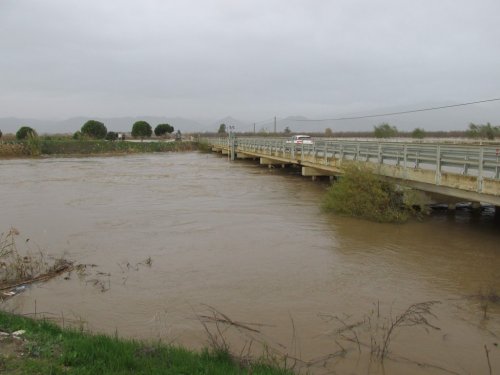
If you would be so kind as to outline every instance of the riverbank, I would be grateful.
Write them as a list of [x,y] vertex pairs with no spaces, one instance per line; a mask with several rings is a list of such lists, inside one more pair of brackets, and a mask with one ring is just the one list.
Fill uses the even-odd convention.
[[43,155],[57,156],[100,155],[104,154],[113,155],[136,153],[156,152],[189,151],[196,150],[197,146],[196,142],[187,141],[177,142],[140,142],[118,141],[92,140],[54,139],[46,139],[42,137],[35,140],[4,142],[0,143],[0,158],[23,157],[31,157]]
[[284,369],[273,368],[260,363],[248,364],[235,361],[228,353],[205,350],[199,354],[180,347],[158,343],[151,343],[120,339],[103,335],[94,335],[73,329],[64,329],[44,320],[35,320],[0,311],[0,372],[4,374],[18,374],[23,373],[52,374],[72,373],[87,374],[207,374],[264,374],[268,375],[281,374],[292,374]]

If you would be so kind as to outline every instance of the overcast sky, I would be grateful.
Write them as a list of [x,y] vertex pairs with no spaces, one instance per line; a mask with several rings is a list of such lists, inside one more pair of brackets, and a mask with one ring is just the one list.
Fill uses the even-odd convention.
[[[500,1],[496,0],[251,0],[84,0],[0,0],[0,117],[64,118],[74,116],[104,117],[150,115],[181,116],[191,118],[220,118],[228,115],[254,122],[277,116],[300,115],[317,118],[373,113],[395,108],[415,108],[500,97]],[[489,113],[500,114],[500,102],[478,105]],[[499,115],[491,122],[500,122]]]

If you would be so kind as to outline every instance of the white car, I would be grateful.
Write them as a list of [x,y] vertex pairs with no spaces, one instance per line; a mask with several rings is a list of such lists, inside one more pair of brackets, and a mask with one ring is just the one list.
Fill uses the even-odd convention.
[[296,144],[313,144],[313,141],[311,137],[307,135],[294,135],[291,139],[286,141],[286,143],[291,144],[291,143]]

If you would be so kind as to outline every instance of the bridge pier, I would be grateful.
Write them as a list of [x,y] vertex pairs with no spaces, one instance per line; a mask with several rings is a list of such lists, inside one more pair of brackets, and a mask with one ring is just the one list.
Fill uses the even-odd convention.
[[323,170],[311,167],[302,166],[302,176],[309,177],[313,177],[313,181],[315,177],[324,176],[328,176],[332,177],[336,175],[332,172],[330,172]]

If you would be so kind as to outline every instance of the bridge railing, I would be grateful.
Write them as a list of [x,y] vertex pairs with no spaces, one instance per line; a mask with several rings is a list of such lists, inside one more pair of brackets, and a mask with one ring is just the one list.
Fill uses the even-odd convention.
[[[297,144],[289,143],[286,138],[249,138],[243,137],[236,140],[237,151],[243,152],[247,151],[261,154],[279,156],[299,161],[307,157],[344,160],[352,160],[400,166],[406,168],[417,168],[433,170],[438,174],[445,172],[478,177],[478,179],[488,178],[500,180],[500,146],[464,145],[455,145],[435,143],[418,143],[336,140],[314,140],[313,144]],[[228,138],[207,139],[212,145],[222,147],[229,147]]]

